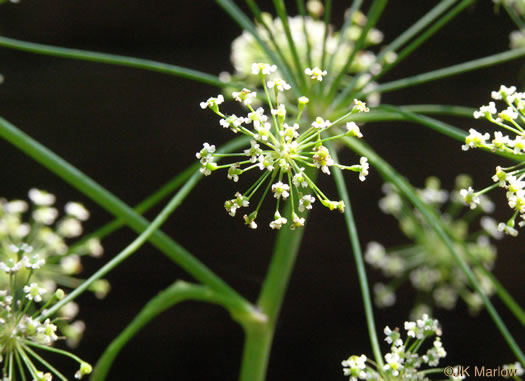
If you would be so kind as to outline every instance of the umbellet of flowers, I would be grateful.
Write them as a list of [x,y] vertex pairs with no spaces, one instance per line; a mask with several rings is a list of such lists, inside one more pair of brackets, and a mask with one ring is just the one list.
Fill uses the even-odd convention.
[[74,375],[77,380],[92,372],[92,366],[70,352],[52,347],[60,338],[57,323],[61,318],[59,317],[52,320],[46,316],[46,311],[65,296],[64,291],[60,288],[51,293],[39,283],[35,282],[36,276],[45,266],[45,259],[34,261],[24,254],[19,252],[18,260],[13,260],[6,262],[0,262],[0,272],[8,278],[7,287],[0,290],[0,362],[2,377],[4,381],[26,380],[28,376],[34,381],[50,381],[55,376],[62,380],[68,380],[65,376],[40,355],[44,352],[59,354],[70,358],[79,363],[79,369]]
[[[406,333],[406,338],[402,340],[399,328],[392,329],[387,325],[384,330],[385,341],[391,345],[389,353],[384,356],[385,364],[380,368],[376,362],[364,355],[359,356],[353,355],[342,362],[344,376],[349,376],[349,381],[366,380],[386,381],[417,380],[430,380],[425,376],[430,373],[440,372],[439,368],[435,369],[447,354],[440,339],[442,333],[438,321],[425,314],[415,321],[405,321],[404,326]],[[421,351],[424,341],[434,338],[431,347],[425,352]],[[425,370],[420,369],[424,366],[430,367]]]
[[510,132],[510,136],[498,130],[494,132],[492,139],[490,133],[481,133],[474,129],[470,129],[462,149],[466,151],[472,148],[480,148],[513,154],[522,161],[518,164],[507,167],[497,166],[493,178],[494,184],[476,192],[472,187],[461,190],[461,194],[466,204],[474,209],[480,204],[480,196],[498,187],[505,188],[509,207],[514,211],[508,221],[499,223],[498,229],[508,235],[517,236],[516,220],[519,220],[517,226],[525,226],[525,131],[524,127],[525,121],[525,93],[516,91],[516,86],[507,87],[502,85],[499,90],[491,93],[492,99],[506,103],[507,108],[503,110],[498,110],[494,101],[474,112],[474,118],[479,119],[485,119],[501,128],[504,132]]
[[[81,257],[87,255],[98,257],[103,254],[103,247],[98,239],[89,239],[84,244],[76,245],[76,249],[72,251],[69,245],[72,239],[78,238],[83,232],[82,223],[89,219],[89,211],[81,204],[77,202],[66,202],[64,209],[64,213],[61,217],[59,211],[55,206],[56,196],[44,190],[33,188],[28,193],[30,203],[20,199],[10,200],[0,199],[0,267],[4,269],[22,262],[20,273],[27,274],[30,269],[38,267],[39,271],[32,274],[33,281],[43,286],[47,291],[46,296],[52,295],[58,286],[69,288],[73,288],[80,284],[82,280],[77,277],[82,270]],[[67,343],[71,346],[77,346],[85,327],[82,321],[71,321],[78,312],[78,306],[72,302],[63,307],[58,313],[64,318],[57,323],[67,338]],[[104,297],[109,289],[109,284],[106,280],[96,281],[90,289],[99,297]],[[5,288],[9,286],[10,277],[4,272],[0,272],[0,288]],[[19,279],[25,279],[22,275]]]
[[[245,224],[254,229],[258,226],[255,221],[261,205],[267,194],[271,192],[276,200],[274,219],[270,224],[271,229],[279,229],[290,221],[290,228],[294,229],[304,225],[305,219],[300,214],[311,209],[316,200],[329,209],[344,212],[344,201],[331,201],[319,188],[308,173],[308,168],[319,168],[324,173],[329,175],[331,167],[358,172],[360,180],[364,181],[368,173],[369,165],[366,158],[362,157],[359,164],[348,166],[335,163],[325,143],[345,136],[362,137],[359,127],[353,122],[346,123],[346,132],[332,136],[323,137],[325,131],[340,123],[352,114],[369,111],[362,101],[355,100],[350,112],[333,123],[317,116],[304,132],[300,132],[301,117],[309,100],[303,96],[298,99],[296,116],[291,121],[286,106],[280,102],[280,94],[290,89],[290,85],[280,78],[268,80],[268,76],[276,70],[276,66],[263,63],[253,63],[252,72],[260,76],[270,111],[268,115],[262,106],[254,110],[252,103],[256,97],[256,93],[246,88],[232,94],[233,98],[248,108],[247,116],[227,115],[218,109],[224,101],[224,97],[220,95],[200,104],[203,109],[208,108],[221,117],[220,125],[236,133],[244,134],[250,138],[250,147],[240,153],[220,154],[216,152],[215,146],[205,143],[196,156],[201,161],[201,172],[206,176],[219,169],[227,169],[227,177],[237,183],[241,175],[252,170],[258,170],[262,172],[258,180],[244,192],[237,192],[233,198],[225,202],[225,209],[231,216],[235,216],[238,210],[249,206],[255,194],[260,190],[262,195],[254,211],[244,215]],[[291,215],[283,217],[280,210],[281,201],[291,200]],[[224,158],[235,158],[233,163],[218,165],[217,160]],[[269,96],[273,89],[273,97]]]
[[[391,279],[387,284],[379,283],[374,284],[375,302],[380,307],[392,306],[396,300],[395,291],[408,281],[416,291],[416,303],[410,316],[420,316],[422,312],[431,313],[433,306],[451,310],[456,306],[458,300],[462,299],[468,306],[472,313],[478,312],[483,306],[481,299],[470,287],[468,280],[457,266],[448,249],[434,231],[408,200],[404,199],[393,185],[387,184],[383,187],[385,195],[378,203],[384,213],[392,215],[398,220],[401,230],[412,242],[401,246],[387,249],[377,242],[370,242],[365,252],[365,260],[373,267],[382,271],[384,276]],[[495,293],[491,283],[480,266],[488,270],[493,269],[497,254],[496,248],[491,244],[491,239],[500,239],[503,235],[497,228],[497,222],[488,216],[476,219],[482,211],[488,213],[493,211],[495,205],[485,196],[480,196],[480,209],[473,211],[469,210],[465,212],[459,190],[472,184],[470,177],[463,175],[456,177],[456,189],[451,192],[442,189],[439,180],[433,177],[427,179],[424,189],[417,190],[422,200],[435,210],[436,216],[440,216],[443,226],[453,241],[456,252],[471,266],[485,293],[489,296]],[[480,222],[481,228],[475,229],[475,221]]]

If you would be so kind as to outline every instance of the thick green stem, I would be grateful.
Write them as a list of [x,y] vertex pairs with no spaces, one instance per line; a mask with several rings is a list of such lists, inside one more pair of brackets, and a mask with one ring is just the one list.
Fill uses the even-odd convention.
[[[355,261],[365,314],[365,316],[371,344],[375,360],[378,366],[381,370],[383,366],[383,360],[378,340],[369,288],[369,284],[367,279],[364,261],[356,225],[352,210],[349,194],[341,171],[338,167],[333,167],[335,180],[338,192],[345,204],[344,215]],[[331,154],[335,162],[339,162],[336,151],[331,148]]]
[[178,303],[188,300],[195,300],[224,305],[224,303],[219,296],[207,287],[193,284],[182,281],[177,281],[166,289],[162,291],[148,302],[121,333],[116,337],[106,349],[96,364],[95,369],[91,378],[92,381],[101,381],[105,379],[115,359],[125,345],[146,325],[157,316]]
[[[201,164],[197,162],[180,173],[154,193],[138,204],[134,209],[138,214],[142,214],[149,210],[182,185],[195,173]],[[102,226],[91,233],[86,235],[81,239],[69,246],[68,252],[73,253],[77,252],[77,249],[83,246],[92,238],[102,239],[124,226],[125,226],[125,222],[120,219],[115,219]]]
[[33,53],[71,59],[81,60],[121,66],[131,67],[139,69],[152,71],[175,76],[220,87],[224,86],[224,83],[216,76],[190,69],[185,68],[178,66],[145,59],[82,50],[59,47],[22,41],[0,36],[0,47],[3,47]]
[[359,99],[365,97],[372,92],[384,93],[409,87],[414,86],[448,77],[457,75],[491,66],[525,56],[525,48],[515,49],[516,50],[507,51],[493,55],[444,68],[402,79],[382,84],[372,90],[365,92],[361,92],[354,97]]
[[[86,280],[63,299],[37,318],[39,321],[51,316],[66,304],[73,300],[87,290],[93,282],[101,278],[107,274],[140,248],[150,237],[167,219],[180,203],[181,201],[193,186],[192,183],[196,181],[200,174],[195,174],[169,202],[152,222],[134,241]],[[229,289],[221,290],[225,297],[231,299],[233,304],[241,311],[251,311],[250,303],[244,300],[235,293],[230,291]]]
[[[265,377],[277,320],[300,246],[304,231],[304,227],[297,230],[292,230],[285,228],[281,229],[278,234],[273,255],[268,273],[264,281],[260,295],[257,302],[257,306],[260,311],[268,319],[265,321],[256,321],[243,324],[245,335],[245,344],[240,376],[240,381],[263,381]],[[290,216],[290,203],[288,203],[285,214]]]

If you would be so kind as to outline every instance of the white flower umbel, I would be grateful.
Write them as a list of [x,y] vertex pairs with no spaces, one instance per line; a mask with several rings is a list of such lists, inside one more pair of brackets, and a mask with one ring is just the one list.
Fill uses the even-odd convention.
[[[330,200],[318,187],[304,168],[318,168],[329,176],[331,166],[359,173],[359,178],[362,182],[368,173],[369,165],[365,157],[360,158],[360,165],[346,166],[336,163],[332,158],[325,142],[339,139],[346,136],[363,137],[356,123],[348,122],[346,132],[330,136],[323,136],[328,130],[357,113],[369,111],[364,102],[356,100],[347,113],[335,122],[330,121],[318,116],[307,122],[303,132],[301,128],[303,112],[309,101],[306,97],[300,97],[292,120],[286,120],[292,116],[284,103],[279,103],[279,94],[290,89],[290,85],[280,78],[266,79],[276,70],[272,65],[255,63],[252,67],[252,73],[257,74],[260,78],[269,108],[269,113],[262,107],[255,109],[251,106],[255,92],[245,89],[233,93],[234,99],[247,107],[247,117],[227,116],[214,105],[222,103],[222,97],[213,98],[202,104],[221,117],[220,125],[250,137],[250,147],[239,153],[226,154],[217,152],[215,146],[206,142],[196,156],[201,161],[201,173],[208,175],[219,169],[227,169],[227,177],[235,182],[239,182],[244,173],[254,170],[262,171],[259,179],[243,193],[238,192],[234,199],[226,201],[224,205],[226,210],[231,216],[235,216],[239,208],[248,207],[252,198],[257,192],[263,193],[254,211],[243,216],[246,224],[254,230],[257,226],[255,221],[263,201],[270,191],[276,200],[275,219],[268,225],[273,229],[279,229],[287,223],[293,229],[304,226],[305,218],[295,212],[303,213],[311,209],[316,198],[324,206],[332,210],[344,211],[344,202]],[[290,199],[292,207],[290,216],[281,216],[280,211],[281,202]],[[226,164],[217,164],[223,158],[234,158],[234,162]],[[269,88],[274,88],[274,93],[272,97]]]
[[[428,380],[426,374],[442,372],[438,367],[440,360],[447,356],[440,338],[441,332],[437,320],[432,319],[425,315],[420,319],[416,321],[408,321],[404,323],[407,333],[406,338],[402,340],[399,328],[392,329],[388,326],[384,328],[385,340],[390,346],[390,351],[384,355],[384,364],[381,369],[376,362],[369,359],[364,355],[358,356],[352,355],[342,362],[343,374],[350,377],[350,381],[364,380],[387,381],[400,380]],[[431,347],[424,352],[424,342],[434,337]],[[426,365],[427,369],[423,369]]]
[[497,126],[500,130],[495,131],[491,141],[489,133],[481,133],[471,128],[462,149],[467,150],[471,148],[480,148],[515,155],[520,163],[506,168],[498,166],[492,179],[497,183],[476,192],[471,188],[462,191],[465,200],[473,209],[479,203],[478,196],[486,193],[498,187],[505,188],[509,207],[514,211],[508,222],[499,224],[499,229],[507,235],[516,236],[518,232],[515,226],[525,226],[525,201],[524,197],[525,175],[525,93],[517,91],[515,86],[508,87],[503,85],[498,90],[490,92],[493,100],[505,103],[505,108],[498,110],[494,101],[474,112],[475,119],[484,119]]
[[[389,184],[383,187],[386,196],[378,202],[383,212],[397,218],[401,230],[410,241],[407,245],[403,242],[401,247],[388,249],[376,242],[369,242],[364,255],[366,262],[381,272],[389,281],[386,285],[379,283],[374,286],[375,301],[378,307],[387,307],[395,303],[395,291],[408,283],[416,290],[416,301],[424,300],[430,308],[434,307],[452,309],[456,307],[458,300],[464,300],[473,314],[483,307],[477,300],[477,295],[459,269],[448,249],[433,229],[409,201],[405,199],[393,185]],[[476,205],[480,211],[488,212],[492,205],[485,195],[480,194],[473,196],[472,183],[468,176],[461,175],[456,178],[456,188],[451,192],[442,189],[439,179],[432,177],[428,178],[423,189],[415,190],[434,212],[435,217],[441,217],[441,222],[454,243],[454,248],[468,265],[473,268],[475,276],[480,283],[484,284],[487,279],[483,272],[479,271],[479,265],[488,270],[493,268],[496,258],[496,249],[491,242],[491,238],[498,239],[502,237],[502,231],[512,232],[513,227],[501,223],[498,229],[497,222],[487,217],[479,218],[479,226],[471,211],[463,206],[466,198]],[[418,303],[414,302],[413,315],[418,317],[422,312],[417,313]],[[494,293],[494,289],[488,288],[485,291],[488,297]]]
[[[66,202],[62,216],[54,205],[56,197],[48,192],[34,188],[29,191],[30,203],[20,200],[8,201],[0,198],[0,289],[9,288],[13,275],[27,280],[28,284],[20,291],[27,300],[38,302],[47,302],[51,297],[58,286],[69,288],[80,284],[79,273],[82,268],[81,256],[100,256],[103,252],[103,248],[99,240],[95,238],[73,242],[72,238],[77,238],[83,233],[83,222],[89,218],[89,211],[79,202]],[[66,335],[68,340],[73,338],[67,335],[69,325],[76,323],[70,320],[60,319],[56,323]],[[106,293],[108,289],[106,280],[95,284],[96,289],[91,290],[96,294],[102,295],[100,287],[106,285]]]
[[[59,354],[78,362],[79,368],[74,377],[79,379],[86,375],[91,373],[92,369],[90,365],[73,354],[62,349],[54,348],[55,343],[60,339],[59,329],[56,324],[58,319],[52,320],[44,315],[47,310],[64,297],[64,292],[60,289],[54,291],[43,306],[39,305],[43,301],[42,297],[47,293],[46,289],[36,282],[28,283],[29,278],[26,274],[9,272],[10,286],[6,289],[0,291],[0,359],[3,363],[2,370],[2,380],[14,381],[19,379],[26,380],[28,376],[35,380],[52,380],[54,375],[60,380],[72,379],[65,376],[47,361],[43,359],[42,354],[48,352],[55,356]],[[43,270],[37,269],[32,269],[31,275]]]

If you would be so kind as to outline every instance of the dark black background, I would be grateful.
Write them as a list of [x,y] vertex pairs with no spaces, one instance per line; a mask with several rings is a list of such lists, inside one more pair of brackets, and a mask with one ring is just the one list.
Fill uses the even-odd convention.
[[[130,205],[136,204],[193,161],[203,141],[218,144],[232,137],[218,126],[215,115],[200,110],[199,102],[217,94],[217,89],[174,77],[139,70],[66,60],[0,49],[0,71],[6,78],[0,89],[0,114],[76,166]],[[24,0],[18,5],[7,4],[0,7],[0,34],[31,41],[154,59],[216,74],[224,70],[231,71],[229,45],[240,29],[214,1],[58,0]],[[268,375],[268,380],[343,380],[340,361],[351,354],[371,354],[355,268],[342,216],[314,207],[278,325]],[[109,380],[233,380],[237,375],[242,347],[242,332],[219,307],[187,302],[165,313],[143,331],[120,353]],[[246,230],[241,221],[225,215],[222,204],[237,189],[221,175],[205,178],[163,227],[164,231],[184,246],[249,299],[255,299],[266,271],[274,235],[262,220],[257,231]],[[192,279],[148,244],[108,276],[114,288],[102,302],[89,295],[81,296],[81,317],[89,326],[78,353],[92,363],[148,299],[177,279]],[[383,123],[364,126],[365,140],[416,186],[421,186],[427,175],[438,175],[449,188],[458,173],[471,172],[479,188],[488,183],[493,167],[502,160],[480,152],[462,152],[458,143],[419,126],[402,123]],[[504,15],[495,16],[490,1],[478,1],[384,79],[389,81],[506,50],[512,25]],[[522,61],[517,61],[383,96],[385,104],[445,103],[477,107],[488,102],[490,91],[502,84],[518,84]],[[512,355],[485,311],[473,320],[461,303],[455,311],[436,314],[443,324],[447,362],[496,366],[513,361]],[[111,219],[109,215],[79,193],[4,141],[0,143],[3,197],[20,198],[33,186],[56,193],[61,204],[69,200],[81,200],[93,213],[87,231]],[[381,180],[374,170],[363,185],[353,176],[346,177],[363,245],[374,239],[388,245],[406,243],[394,220],[378,211]],[[436,2],[429,0],[391,1],[378,25],[389,42],[426,12]],[[520,303],[524,298],[522,283],[522,236],[501,242],[496,274]],[[401,326],[411,306],[411,289],[405,288],[396,307],[376,312],[380,338],[384,325]],[[103,259],[86,262],[85,273],[90,273],[126,246],[136,236],[125,228],[104,242],[106,253]],[[522,328],[496,299],[496,306],[521,344],[525,339]],[[335,1],[335,24],[340,23],[346,1]],[[452,120],[464,130],[481,125],[465,120]],[[501,220],[508,214],[502,197],[498,199]],[[335,196],[333,184],[324,177],[321,185]],[[355,154],[343,156],[346,162],[357,162]],[[368,272],[372,280],[380,279],[377,273]],[[270,9],[269,1],[261,2],[264,9]],[[147,215],[153,218],[159,207]],[[60,366],[68,370],[69,361]]]

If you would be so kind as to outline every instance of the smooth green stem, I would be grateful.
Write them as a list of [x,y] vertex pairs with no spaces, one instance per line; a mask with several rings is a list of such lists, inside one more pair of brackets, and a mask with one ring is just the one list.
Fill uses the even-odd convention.
[[220,87],[226,85],[217,76],[178,66],[146,59],[137,58],[111,54],[74,49],[59,47],[36,43],[28,42],[0,36],[0,47],[18,50],[27,52],[64,58],[95,62],[99,63],[130,67],[145,70],[152,71],[175,76]]
[[502,284],[496,278],[491,271],[487,270],[477,257],[471,254],[466,244],[462,244],[463,248],[469,257],[469,258],[483,274],[485,276],[489,279],[493,286],[496,293],[500,299],[521,324],[525,327],[525,312],[509,293],[506,290]]
[[[265,377],[277,320],[300,246],[304,231],[304,227],[296,230],[291,230],[284,226],[278,234],[269,270],[263,284],[261,292],[257,301],[257,306],[261,313],[267,317],[267,321],[256,321],[243,324],[245,335],[245,341],[240,376],[240,381],[263,381]],[[289,216],[291,212],[290,202],[286,208],[285,215]]]
[[385,70],[381,72],[380,76],[382,76],[392,68],[400,63],[409,55],[425,42],[458,15],[467,7],[472,4],[476,0],[464,0],[456,6],[451,10],[444,16],[435,23],[427,30],[421,34],[412,42],[399,53],[393,65],[391,65]]
[[422,30],[426,28],[430,24],[453,4],[459,0],[442,0],[416,22],[391,42],[386,47],[378,56],[379,59],[383,58],[386,53],[392,51],[396,51],[402,46],[414,37],[420,34]]
[[[201,164],[197,162],[192,165],[176,176],[157,191],[138,204],[134,209],[138,214],[142,214],[149,210],[182,185],[197,171]],[[86,244],[90,240],[94,238],[102,239],[126,225],[122,219],[118,219],[118,218],[102,226],[93,232],[85,236],[69,247],[68,252],[71,253],[75,253],[78,249]]]
[[[369,332],[370,342],[376,363],[379,365],[378,368],[383,369],[383,360],[377,335],[370,292],[361,248],[358,235],[357,228],[353,214],[349,195],[342,172],[339,168],[333,166],[334,172],[334,180],[340,196],[345,204],[344,215],[354,257],[362,298],[367,326]],[[336,151],[329,145],[331,154],[335,162],[339,162]]]
[[[167,219],[193,187],[193,183],[197,181],[201,174],[196,173],[180,190],[170,201],[157,216],[139,236],[123,250],[98,270],[91,276],[63,299],[37,318],[37,320],[42,320],[52,315],[65,305],[86,291],[93,282],[101,278],[107,274],[140,248],[143,244],[147,242],[150,237]],[[237,307],[243,310],[249,310],[249,303],[227,289],[226,295],[237,302]]]
[[[148,227],[149,222],[111,193],[73,166],[5,120],[0,117],[0,136],[67,182],[115,216],[124,220],[128,226],[140,234]],[[159,230],[151,233],[150,242],[200,282],[219,292],[227,294],[238,299],[240,305],[245,303],[244,299],[234,290],[183,247]],[[196,183],[201,177],[197,173],[188,184],[179,192],[181,196],[189,191],[192,185]],[[183,197],[178,197],[180,202]]]
[[[362,4],[362,0],[353,0],[351,7],[349,8],[347,16],[343,25],[339,33],[337,44],[335,51],[338,52],[343,43],[345,39],[346,32],[348,28],[352,23],[352,17],[355,12],[359,10]],[[333,66],[333,64],[336,54],[331,54],[329,60],[326,70],[330,73]]]
[[124,346],[143,328],[156,317],[168,309],[181,302],[189,300],[194,300],[217,304],[225,305],[220,296],[207,287],[193,284],[182,281],[178,281],[173,284],[153,297],[141,310],[118,336],[111,342],[97,362],[93,373],[90,379],[93,381],[100,381],[105,380],[114,361]]
[[271,330],[267,324],[262,322],[260,323],[254,323],[244,326],[245,337],[239,379],[241,381],[265,381],[267,368],[273,339],[273,330]]
[[276,12],[280,19],[283,25],[288,45],[291,51],[294,63],[296,70],[296,74],[298,81],[303,87],[303,90],[306,85],[305,77],[303,71],[304,69],[301,63],[290,29],[288,21],[288,13],[286,7],[283,0],[273,0],[273,2]]
[[520,362],[525,363],[525,356],[520,348],[508,330],[505,324],[489,299],[485,294],[471,270],[465,261],[457,252],[451,240],[430,208],[419,198],[411,185],[386,162],[371,149],[361,142],[355,139],[343,138],[343,140],[348,147],[359,154],[367,157],[371,165],[379,171],[384,179],[390,182],[418,209],[422,216],[429,224],[444,244],[470,283],[473,288],[482,300],[485,307],[491,318],[512,351]]
[[407,116],[403,114],[399,111],[403,111],[421,114],[456,116],[471,119],[475,109],[466,107],[447,105],[427,104],[422,105],[410,105],[390,106],[396,108],[389,111],[381,106],[372,108],[370,108],[370,112],[366,113],[358,113],[353,115],[347,119],[357,123],[378,122],[389,121],[408,120]]
[[492,66],[501,63],[519,58],[525,56],[525,48],[518,49],[507,51],[493,55],[444,68],[402,79],[389,82],[382,84],[367,92],[360,92],[355,98],[362,98],[373,92],[384,93],[401,89],[441,79]]
[[[430,128],[444,135],[464,143],[467,134],[463,131],[451,125],[429,117],[428,116],[420,115],[410,111],[406,108],[400,108],[395,106],[383,105],[377,109],[386,110],[389,112],[397,113],[406,120],[412,122],[417,123]],[[522,161],[522,157],[511,152],[506,152],[497,150],[493,152],[488,149],[482,149],[484,150],[503,157],[520,162]]]

